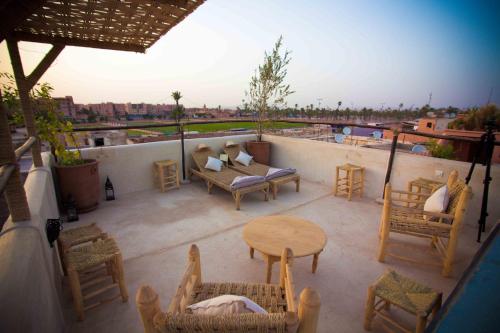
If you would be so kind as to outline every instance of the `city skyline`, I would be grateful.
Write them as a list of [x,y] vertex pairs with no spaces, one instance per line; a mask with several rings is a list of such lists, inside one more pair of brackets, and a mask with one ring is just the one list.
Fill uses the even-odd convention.
[[[250,77],[261,62],[265,50],[270,50],[278,37],[283,34],[285,48],[292,50],[288,81],[295,93],[288,98],[289,107],[310,105],[334,108],[339,100],[343,102],[343,107],[355,108],[370,107],[378,110],[381,106],[397,108],[400,102],[407,106],[421,107],[427,102],[432,91],[432,105],[436,107],[456,106],[461,108],[484,104],[488,99],[500,105],[500,64],[496,61],[500,56],[500,33],[497,3],[490,1],[460,1],[435,3],[428,1],[409,3],[382,1],[375,3],[369,1],[349,2],[318,2],[311,6],[297,2],[222,1],[212,0],[207,2],[164,37],[145,54],[67,47],[43,77],[40,82],[49,82],[55,87],[54,96],[72,95],[78,104],[111,103],[127,103],[172,104],[171,91],[178,90],[182,92],[184,105],[195,107],[222,105],[223,109],[241,107]],[[20,43],[27,73],[49,47],[30,43]],[[0,44],[0,71],[11,71],[5,44]]]

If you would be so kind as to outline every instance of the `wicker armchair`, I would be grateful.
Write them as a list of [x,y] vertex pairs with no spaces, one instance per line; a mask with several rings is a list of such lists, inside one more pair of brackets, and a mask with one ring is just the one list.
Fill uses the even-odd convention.
[[456,175],[450,175],[448,182],[450,199],[446,213],[436,213],[424,211],[423,206],[428,194],[392,190],[391,185],[387,184],[385,188],[384,202],[380,230],[380,243],[378,255],[378,261],[383,262],[386,255],[413,262],[422,262],[413,259],[388,252],[390,232],[431,239],[431,246],[437,251],[441,258],[440,262],[426,262],[424,263],[442,266],[442,276],[447,277],[451,273],[460,229],[464,216],[471,190],[462,180],[456,180]]
[[[140,286],[136,296],[136,302],[144,327],[145,333],[218,332],[234,333],[241,332],[306,333],[312,333],[316,332],[320,303],[319,295],[313,290],[309,288],[304,289],[300,296],[300,302],[297,308],[293,280],[291,272],[293,257],[291,249],[284,249],[281,260],[280,284],[271,284],[243,283],[203,283],[201,277],[201,266],[199,250],[196,245],[192,245],[189,252],[188,266],[175,295],[170,304],[167,312],[161,312],[159,298],[156,292],[150,286]],[[247,297],[268,311],[268,314],[257,314],[251,313],[213,316],[207,315],[194,315],[184,311],[188,305],[225,294],[239,295]]]

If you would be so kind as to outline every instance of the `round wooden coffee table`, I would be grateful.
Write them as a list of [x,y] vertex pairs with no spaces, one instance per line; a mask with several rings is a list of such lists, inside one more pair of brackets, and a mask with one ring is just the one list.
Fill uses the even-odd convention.
[[301,257],[313,255],[312,271],[314,274],[317,268],[319,255],[326,245],[327,239],[323,230],[317,225],[304,219],[292,216],[278,215],[273,216],[266,216],[255,218],[246,225],[243,230],[243,238],[250,248],[250,257],[254,258],[254,250],[261,252],[267,263],[267,272],[266,281],[270,284],[273,263],[280,260],[283,249],[288,247],[293,251],[294,257]]

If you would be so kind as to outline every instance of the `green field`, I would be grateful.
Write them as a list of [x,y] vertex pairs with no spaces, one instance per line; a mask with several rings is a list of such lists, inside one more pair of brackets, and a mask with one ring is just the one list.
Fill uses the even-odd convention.
[[[185,131],[196,131],[200,133],[205,133],[221,131],[226,131],[237,128],[254,129],[256,128],[256,122],[234,122],[226,123],[204,124],[194,124],[188,125],[184,127]],[[271,127],[275,129],[292,128],[303,127],[308,125],[299,123],[293,123],[275,122]],[[148,130],[157,131],[166,134],[172,134],[176,132],[175,126],[169,126],[167,127],[159,127],[151,128]],[[265,127],[270,127],[269,125]]]

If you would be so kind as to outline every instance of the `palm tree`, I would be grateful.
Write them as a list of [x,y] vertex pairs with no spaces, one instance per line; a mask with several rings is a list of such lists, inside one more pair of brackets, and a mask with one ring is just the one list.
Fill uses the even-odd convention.
[[180,120],[184,115],[184,109],[182,105],[179,105],[179,101],[182,97],[181,92],[177,91],[173,91],[171,95],[174,100],[175,100],[176,106],[174,110],[172,112],[172,117],[176,122],[178,124],[177,127],[178,132],[180,132],[180,127],[179,122],[180,124]]

